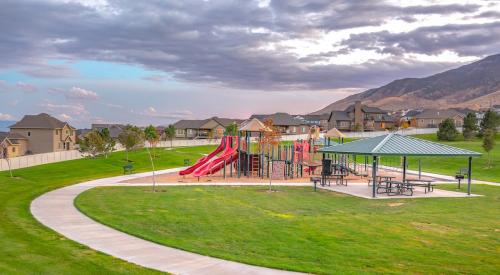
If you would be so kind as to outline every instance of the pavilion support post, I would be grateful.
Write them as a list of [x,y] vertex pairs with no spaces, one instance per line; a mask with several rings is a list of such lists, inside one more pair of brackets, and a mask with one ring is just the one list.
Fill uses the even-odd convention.
[[467,185],[468,189],[468,194],[470,197],[471,193],[471,182],[472,178],[471,180],[472,172],[472,157],[469,157],[468,162],[468,187]]
[[373,184],[372,193],[372,197],[374,198],[376,197],[376,193],[377,179],[376,181],[377,175],[377,156],[373,156],[372,167],[372,180]]
[[403,181],[402,179],[403,183],[406,182],[406,178],[407,162],[407,156],[403,156]]
[[421,167],[421,159],[418,160],[419,169],[418,173],[419,177],[418,175],[419,181],[421,178],[421,170],[422,172]]

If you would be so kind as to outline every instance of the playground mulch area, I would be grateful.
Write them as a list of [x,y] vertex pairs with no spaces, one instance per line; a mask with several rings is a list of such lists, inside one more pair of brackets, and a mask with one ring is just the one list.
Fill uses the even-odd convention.
[[[248,177],[243,175],[239,178],[235,175],[232,177],[226,176],[225,180],[221,172],[219,172],[213,175],[205,176],[198,178],[190,175],[182,176],[178,175],[178,173],[168,173],[164,174],[156,175],[156,181],[159,183],[197,183],[199,182],[204,183],[208,182],[247,183],[265,182],[269,182],[268,178],[263,179],[255,176],[256,175]],[[311,176],[316,176],[318,175],[307,175],[306,174],[302,177],[284,180],[285,179],[273,179],[272,182],[309,182]],[[148,176],[131,180],[124,181],[122,182],[129,183],[143,183],[152,181],[152,177]],[[352,176],[352,179],[359,179],[359,177]]]
[[[156,175],[156,181],[159,183],[197,183],[216,182],[239,183],[248,183],[269,182],[268,178],[263,179],[254,175],[248,177],[243,175],[239,178],[233,175],[233,177],[227,176],[224,179],[222,172],[219,172],[213,175],[205,176],[199,178],[189,175],[185,176],[181,176],[176,173],[169,173]],[[317,173],[310,175],[304,172],[302,177],[295,177],[291,179],[273,179],[272,182],[296,182],[300,183],[309,182],[311,177],[317,177],[321,176]],[[402,180],[402,176],[400,172],[385,170],[380,169],[379,175],[390,176],[394,176],[396,180]],[[124,183],[143,183],[152,181],[152,177],[150,176],[124,181]],[[369,180],[365,177],[363,178],[351,174],[346,178],[348,182],[366,182]],[[426,180],[441,181],[430,177],[422,176],[422,179]],[[416,178],[419,176],[413,175],[408,175],[407,178]],[[372,175],[370,169],[368,169],[368,175]]]

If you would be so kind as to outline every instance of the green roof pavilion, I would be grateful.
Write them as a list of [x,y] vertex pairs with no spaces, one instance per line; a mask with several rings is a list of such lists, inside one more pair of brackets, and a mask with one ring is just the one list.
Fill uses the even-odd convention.
[[463,149],[413,137],[392,133],[384,135],[353,141],[348,143],[331,146],[320,149],[319,151],[325,153],[346,154],[372,156],[373,158],[372,166],[373,186],[373,198],[376,194],[376,172],[377,158],[380,156],[403,156],[403,181],[406,176],[406,160],[407,156],[463,156],[468,157],[468,193],[470,196],[472,157],[481,156],[481,153]]

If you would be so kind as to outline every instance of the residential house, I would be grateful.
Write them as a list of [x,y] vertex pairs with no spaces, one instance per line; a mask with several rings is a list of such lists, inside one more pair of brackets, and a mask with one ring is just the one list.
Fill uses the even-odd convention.
[[446,109],[442,110],[438,109],[426,109],[419,113],[414,116],[416,123],[416,127],[421,128],[437,128],[442,121],[446,119],[451,118],[454,122],[456,127],[463,127],[463,120],[465,116],[464,114],[457,111],[453,109]]
[[250,117],[250,119],[255,118],[259,119],[260,121],[264,122],[269,119],[273,121],[273,125],[279,129],[282,134],[309,134],[310,125],[305,122],[301,119],[296,118],[287,113],[280,112],[272,114],[255,114]]
[[356,103],[348,107],[343,111],[332,111],[329,116],[328,121],[328,129],[336,128],[342,131],[377,131],[384,130],[388,128],[394,127],[394,118],[386,111],[376,107],[372,107],[364,105],[358,100]]
[[92,124],[91,126],[91,130],[94,130],[101,131],[106,128],[109,130],[110,136],[113,139],[118,139],[118,136],[122,133],[125,128],[125,125],[119,124]]
[[336,128],[341,131],[350,131],[352,127],[351,125],[352,121],[347,112],[343,111],[332,111],[329,116],[328,121],[328,129]]
[[16,133],[0,132],[0,150],[2,150],[2,154],[4,158],[10,158],[24,155],[27,150],[27,138],[21,135]]
[[9,127],[10,129],[10,134],[25,137],[27,141],[27,145],[25,149],[22,149],[21,155],[28,154],[35,154],[71,150],[75,148],[76,137],[76,133],[75,129],[67,123],[59,120],[45,113],[43,113],[36,115],[25,115],[20,121]]
[[323,131],[328,129],[328,121],[330,114],[328,113],[324,113],[326,114],[314,115],[310,115],[312,114],[306,115],[297,115],[293,118],[298,119],[303,121],[303,123],[304,123],[310,127],[316,126],[320,127],[320,130]]
[[174,126],[176,129],[176,138],[187,139],[200,139],[219,138],[223,136],[226,128],[235,122],[238,126],[243,120],[226,118],[212,117],[212,118],[201,120],[181,120],[175,123]]

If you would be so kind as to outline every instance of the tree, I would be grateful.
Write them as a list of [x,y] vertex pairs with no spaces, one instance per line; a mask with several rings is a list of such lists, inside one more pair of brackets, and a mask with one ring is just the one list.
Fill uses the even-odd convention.
[[100,133],[102,140],[103,145],[102,148],[106,159],[112,151],[114,151],[116,143],[114,139],[112,137],[111,139],[110,133],[108,128],[104,128],[98,133]]
[[166,127],[164,131],[167,139],[170,140],[170,146],[172,149],[173,145],[173,139],[175,138],[176,134],[176,129],[174,125],[171,124]]
[[5,159],[7,163],[9,169],[9,173],[11,178],[13,177],[10,160],[8,152],[8,147],[4,140],[0,144],[0,159]]
[[491,129],[486,129],[483,134],[483,142],[482,146],[485,151],[487,152],[488,156],[488,161],[487,168],[491,168],[491,161],[490,152],[495,146],[495,131]]
[[473,138],[476,134],[477,128],[478,130],[477,123],[477,118],[475,114],[473,113],[468,113],[463,122],[463,135],[466,140],[469,140]]
[[119,134],[118,139],[121,145],[125,147],[126,155],[126,159],[128,163],[129,160],[129,151],[139,148],[140,148],[145,145],[144,144],[144,134],[138,127],[130,125],[126,125],[122,133]]
[[281,137],[281,131],[276,127],[275,127],[272,119],[267,119],[263,122],[264,124],[268,130],[263,132],[263,137],[262,135],[261,143],[268,146],[264,146],[265,148],[274,149],[274,146],[278,145],[280,143]]
[[458,132],[455,126],[454,121],[450,118],[448,118],[439,124],[439,129],[437,133],[437,136],[439,140],[443,140],[450,141],[456,140],[457,137],[459,133]]
[[236,136],[238,131],[238,125],[234,122],[232,123],[225,128],[225,135],[232,136]]
[[149,143],[149,147],[147,147],[147,149],[152,167],[153,179],[153,192],[155,192],[156,182],[155,176],[155,172],[154,159],[153,161],[154,155],[152,157],[151,150],[153,150],[153,155],[154,153],[154,149],[159,139],[159,136],[157,132],[155,127],[151,125],[150,125],[144,129],[144,134],[145,140]]
[[96,130],[93,130],[86,134],[83,139],[79,141],[80,149],[81,153],[88,153],[91,157],[95,157],[104,152],[104,148],[105,146],[104,141],[100,132]]
[[499,127],[500,121],[500,116],[494,110],[490,109],[485,112],[485,113],[483,118],[480,124],[480,136],[482,136],[487,129],[490,129],[496,132],[498,125]]

